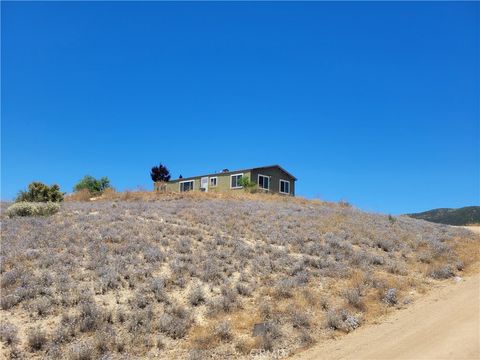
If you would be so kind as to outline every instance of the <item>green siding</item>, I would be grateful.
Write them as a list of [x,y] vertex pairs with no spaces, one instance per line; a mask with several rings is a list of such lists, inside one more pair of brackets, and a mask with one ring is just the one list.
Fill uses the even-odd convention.
[[[242,175],[250,177],[250,172],[243,171],[238,173],[231,173],[225,174],[219,173],[209,177],[209,179],[212,177],[217,177],[217,187],[209,187],[208,191],[214,192],[237,191],[243,190],[242,188],[236,189],[231,189],[230,184],[231,176],[237,174],[244,174]],[[166,186],[167,191],[171,191],[176,192],[180,191],[180,182],[185,181],[194,181],[194,190],[199,191],[200,189],[200,184],[202,176],[201,176],[186,180],[180,179],[174,180],[167,183]]]
[[[217,186],[212,188],[209,184],[209,192],[243,191],[243,188],[235,189],[230,188],[231,176],[237,174],[243,174],[243,176],[249,177],[251,181],[258,184],[258,175],[261,174],[269,177],[270,183],[268,192],[279,193],[280,185],[280,179],[285,180],[290,182],[290,195],[295,196],[295,179],[280,168],[274,166],[272,167],[268,167],[237,172],[219,173],[208,176],[209,180],[213,177],[217,177]],[[185,179],[178,179],[171,181],[166,184],[166,191],[179,192],[180,190],[180,182],[187,181],[194,181],[194,191],[200,191],[200,184],[202,176]],[[158,187],[154,185],[155,190]]]

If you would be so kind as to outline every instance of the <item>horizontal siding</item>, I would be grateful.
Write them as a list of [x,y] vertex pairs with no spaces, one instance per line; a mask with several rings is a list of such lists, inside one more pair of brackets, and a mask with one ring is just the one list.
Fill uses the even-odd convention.
[[290,195],[295,195],[295,182],[293,178],[288,174],[278,168],[266,168],[264,169],[254,170],[252,173],[253,176],[252,181],[258,184],[258,175],[268,176],[270,180],[269,192],[278,193],[280,192],[280,179],[285,180],[290,182]]
[[[209,179],[212,177],[217,177],[217,187],[209,187],[208,191],[216,192],[235,191],[244,190],[242,189],[231,189],[230,186],[231,176],[237,174],[244,174],[242,175],[250,177],[250,172],[245,172],[241,173],[233,173],[225,174],[219,173],[214,176],[210,176]],[[166,191],[176,192],[180,191],[180,182],[185,181],[180,179],[166,183]],[[201,177],[197,177],[186,181],[194,181],[194,190],[200,191],[200,185]]]
[[[276,193],[280,193],[280,179],[285,180],[290,182],[290,195],[295,196],[295,179],[290,175],[278,167],[268,167],[270,168],[255,169],[251,171],[245,171],[236,173],[232,172],[226,174],[220,173],[214,175],[208,176],[208,178],[217,177],[217,187],[209,187],[208,191],[214,192],[240,191],[244,189],[231,189],[230,184],[231,175],[242,174],[247,177],[256,184],[258,184],[258,176],[259,174],[270,177],[270,187],[268,192]],[[167,191],[174,192],[180,192],[180,182],[185,181],[194,181],[194,191],[200,191],[201,176],[197,177],[191,178],[188,180],[179,179],[169,182],[165,185]]]

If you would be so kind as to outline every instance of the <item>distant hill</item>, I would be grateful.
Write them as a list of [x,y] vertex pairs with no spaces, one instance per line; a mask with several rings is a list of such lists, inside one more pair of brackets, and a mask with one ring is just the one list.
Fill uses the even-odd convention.
[[451,225],[461,225],[480,224],[480,206],[470,206],[456,209],[448,208],[443,208],[435,209],[419,213],[410,214],[406,214],[407,216],[418,219],[422,219],[427,221]]

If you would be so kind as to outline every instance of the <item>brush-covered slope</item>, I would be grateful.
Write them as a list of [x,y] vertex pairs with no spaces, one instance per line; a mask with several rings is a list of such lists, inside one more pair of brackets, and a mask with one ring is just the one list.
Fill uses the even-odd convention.
[[1,249],[1,323],[2,354],[28,357],[85,359],[96,358],[152,358],[158,356],[169,359],[246,358],[263,350],[282,355],[335,333],[351,331],[391,309],[409,303],[433,282],[462,273],[476,260],[479,239],[468,231],[402,217],[395,218],[367,213],[346,206],[271,196],[248,196],[238,199],[204,195],[166,196],[156,201],[108,201],[64,203],[59,213],[49,217],[2,218]]
[[443,208],[435,209],[419,213],[409,214],[407,215],[413,218],[420,219],[437,223],[460,226],[480,224],[480,206],[470,206],[456,209],[450,208]]

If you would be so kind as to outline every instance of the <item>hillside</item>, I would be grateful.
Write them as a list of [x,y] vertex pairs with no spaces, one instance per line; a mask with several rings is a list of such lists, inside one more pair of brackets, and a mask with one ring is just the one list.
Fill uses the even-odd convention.
[[443,208],[435,209],[419,213],[408,214],[406,215],[413,218],[420,219],[432,222],[460,226],[476,224],[480,224],[480,206],[470,206],[456,209],[448,208]]
[[159,356],[166,359],[247,358],[265,351],[282,356],[326,338],[351,331],[398,307],[405,306],[439,281],[467,271],[478,256],[479,237],[466,230],[403,217],[391,218],[387,216],[365,213],[345,205],[264,195],[247,195],[236,198],[221,195],[193,194],[161,196],[157,199],[127,194],[116,199],[91,202],[65,202],[59,213],[49,217],[6,218],[2,210],[1,257],[1,352],[7,357],[87,359],[100,358],[153,358]]

